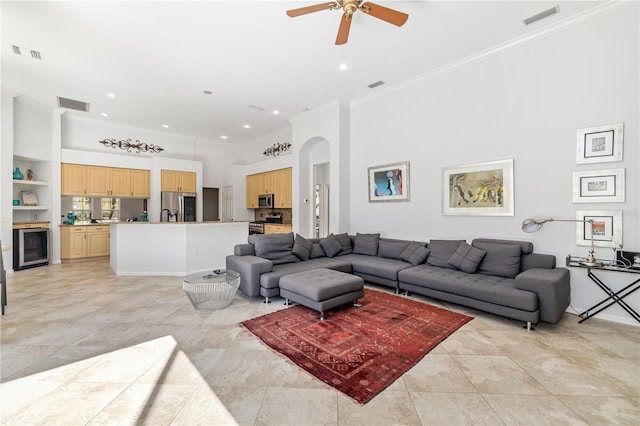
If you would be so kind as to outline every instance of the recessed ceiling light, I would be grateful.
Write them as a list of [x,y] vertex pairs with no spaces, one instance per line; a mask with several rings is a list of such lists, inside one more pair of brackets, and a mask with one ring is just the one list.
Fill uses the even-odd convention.
[[164,128],[169,128],[169,125],[165,124],[161,126]]
[[225,140],[228,139],[228,136],[224,135],[221,135],[220,138]]
[[278,115],[281,113],[277,110],[275,110],[271,113],[274,115]]
[[113,93],[108,93],[107,96],[111,98],[117,98],[117,95]]
[[342,71],[346,70],[350,68],[350,65],[346,63],[342,63],[338,65],[338,69]]
[[204,90],[203,93],[207,95],[212,95],[213,92],[209,90]]
[[250,129],[252,126],[249,124],[245,124],[244,123],[243,128],[248,129]]
[[101,113],[101,116],[105,117],[109,117],[109,114],[107,113],[103,113],[105,112]]

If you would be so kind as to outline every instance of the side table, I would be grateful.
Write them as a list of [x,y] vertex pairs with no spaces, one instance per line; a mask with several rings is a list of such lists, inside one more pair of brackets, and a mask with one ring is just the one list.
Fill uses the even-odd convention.
[[[640,269],[633,267],[623,268],[607,263],[597,267],[591,266],[586,266],[579,263],[585,259],[567,256],[566,261],[566,266],[570,267],[587,268],[587,276],[607,294],[606,298],[579,314],[582,318],[579,323],[583,322],[606,309],[616,303],[620,306],[632,317],[640,323],[640,314],[625,302],[624,299],[631,294],[640,289]],[[634,274],[639,277],[621,289],[615,292],[605,283],[603,279],[597,276],[593,271],[607,271]]]
[[187,276],[183,279],[183,289],[196,310],[212,310],[225,308],[231,303],[239,287],[240,281],[240,274],[236,271],[220,269],[211,270],[194,273]]

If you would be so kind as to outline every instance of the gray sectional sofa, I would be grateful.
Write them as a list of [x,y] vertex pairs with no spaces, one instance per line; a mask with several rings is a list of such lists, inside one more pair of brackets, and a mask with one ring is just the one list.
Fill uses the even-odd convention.
[[309,239],[290,233],[288,234],[250,235],[248,243],[236,245],[233,254],[226,257],[226,267],[241,274],[240,291],[250,297],[263,296],[268,303],[270,298],[280,296],[279,279],[285,275],[320,268],[327,268],[360,276],[368,283],[385,286],[408,295],[414,293],[470,307],[502,316],[526,322],[528,328],[540,321],[557,323],[569,304],[570,290],[570,277],[567,268],[555,268],[556,256],[534,253],[531,242],[491,239],[475,239],[469,244],[463,240],[432,240],[428,243],[413,241],[383,238],[376,234],[339,234],[320,239]]

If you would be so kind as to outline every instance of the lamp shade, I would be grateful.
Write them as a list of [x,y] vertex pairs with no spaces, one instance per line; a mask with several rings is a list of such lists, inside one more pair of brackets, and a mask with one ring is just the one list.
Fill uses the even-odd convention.
[[522,231],[529,233],[535,232],[542,228],[543,222],[535,220],[536,219],[525,219],[522,223]]

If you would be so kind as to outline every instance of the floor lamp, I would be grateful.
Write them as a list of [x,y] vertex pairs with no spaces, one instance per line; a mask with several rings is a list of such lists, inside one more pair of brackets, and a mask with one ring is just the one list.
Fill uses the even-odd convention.
[[545,219],[530,219],[532,218],[523,220],[522,227],[522,231],[529,233],[535,232],[542,228],[544,223],[556,221],[571,222],[578,222],[589,223],[591,227],[591,236],[590,234],[591,247],[588,255],[585,261],[578,262],[582,265],[589,267],[600,267],[604,264],[595,258],[595,246],[593,236],[593,227],[594,221],[591,219],[585,220],[563,219],[555,219],[551,218]]

